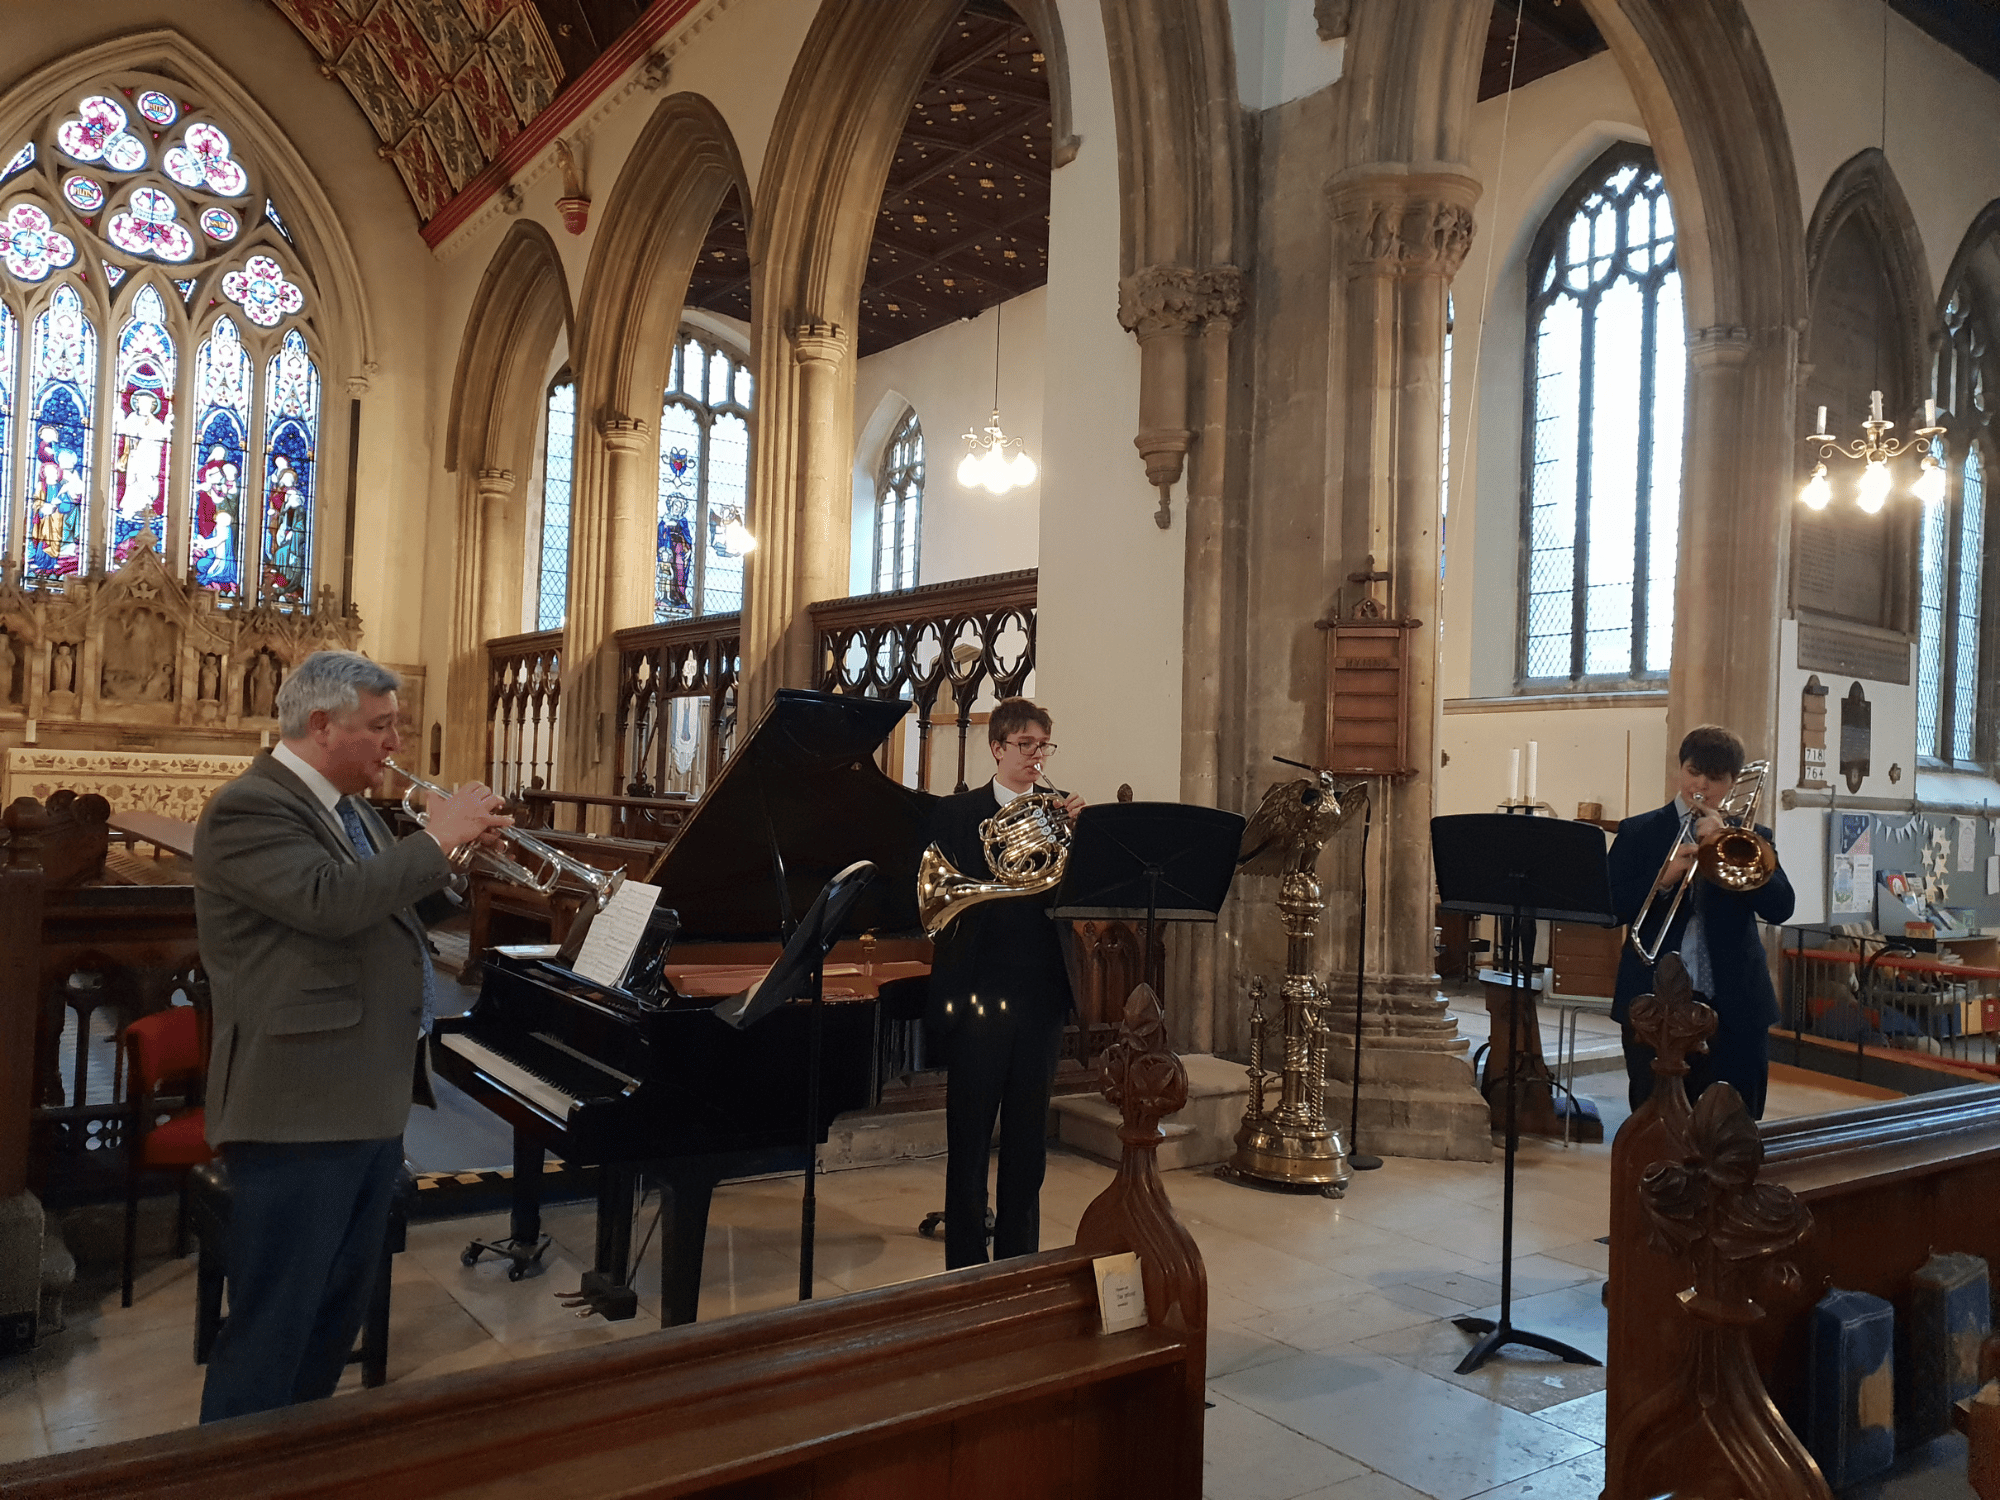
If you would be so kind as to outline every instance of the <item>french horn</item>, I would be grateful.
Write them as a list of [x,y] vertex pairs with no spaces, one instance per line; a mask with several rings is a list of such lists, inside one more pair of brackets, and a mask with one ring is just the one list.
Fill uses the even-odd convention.
[[1066,794],[1050,790],[1020,794],[981,823],[978,831],[992,879],[980,880],[961,873],[934,843],[926,849],[919,867],[917,887],[919,913],[928,936],[934,939],[963,912],[983,902],[1036,895],[1054,889],[1065,873],[1072,833],[1072,821],[1064,806]]

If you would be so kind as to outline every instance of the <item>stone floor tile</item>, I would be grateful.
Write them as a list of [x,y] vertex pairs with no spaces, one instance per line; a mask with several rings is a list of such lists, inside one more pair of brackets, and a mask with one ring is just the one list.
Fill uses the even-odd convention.
[[1425,1492],[1413,1489],[1386,1475],[1372,1471],[1302,1496],[1298,1500],[1432,1500]]
[[1539,1419],[1549,1422],[1577,1435],[1601,1444],[1605,1441],[1606,1417],[1606,1395],[1602,1390],[1565,1402],[1542,1408],[1534,1413]]
[[1218,1322],[1211,1315],[1208,1330],[1206,1374],[1210,1379],[1272,1359],[1287,1357],[1297,1352],[1296,1346],[1228,1322]]
[[1248,1332],[1305,1350],[1328,1350],[1358,1343],[1384,1332],[1427,1324],[1437,1317],[1435,1310],[1413,1308],[1370,1288],[1359,1288],[1319,1303],[1260,1316],[1245,1324]]
[[38,1394],[31,1377],[17,1385],[10,1393],[0,1397],[0,1464],[15,1462],[44,1455],[50,1451],[47,1431],[44,1423]]
[[[1603,1366],[1573,1365],[1533,1349],[1510,1344],[1474,1371],[1462,1375],[1456,1370],[1478,1337],[1448,1320],[1439,1320],[1390,1331],[1359,1341],[1360,1349],[1390,1357],[1445,1382],[1527,1414],[1603,1389],[1605,1374]],[[1538,1332],[1547,1331],[1529,1324],[1517,1303],[1515,1326]]]
[[1462,1500],[1592,1450],[1586,1441],[1380,1355],[1347,1350],[1339,1353],[1303,1353],[1291,1359],[1258,1365],[1211,1383],[1215,1390],[1355,1460],[1438,1500]]
[[1362,1465],[1226,1397],[1219,1397],[1206,1415],[1204,1439],[1204,1489],[1234,1500],[1286,1500],[1366,1472]]
[[1604,1486],[1605,1466],[1603,1449],[1599,1448],[1538,1472],[1509,1482],[1480,1493],[1475,1500],[1598,1500]]

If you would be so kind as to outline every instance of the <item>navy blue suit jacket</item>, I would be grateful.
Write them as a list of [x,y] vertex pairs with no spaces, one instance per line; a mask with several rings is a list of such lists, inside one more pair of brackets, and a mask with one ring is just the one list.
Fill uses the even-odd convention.
[[[1781,866],[1764,886],[1746,893],[1732,893],[1697,875],[1661,951],[1678,952],[1694,910],[1701,910],[1716,994],[1703,996],[1725,1025],[1768,1027],[1781,1019],[1765,955],[1756,927],[1757,918],[1777,926],[1789,920],[1796,904],[1793,889]],[[1609,853],[1610,882],[1617,914],[1630,925],[1678,835],[1682,817],[1675,803],[1623,821]],[[1633,999],[1653,990],[1653,975],[1628,942],[1622,951],[1612,1017],[1624,1023]],[[1655,934],[1668,897],[1663,897],[1648,917],[1648,938]],[[1768,841],[1772,831],[1759,825],[1758,830]]]

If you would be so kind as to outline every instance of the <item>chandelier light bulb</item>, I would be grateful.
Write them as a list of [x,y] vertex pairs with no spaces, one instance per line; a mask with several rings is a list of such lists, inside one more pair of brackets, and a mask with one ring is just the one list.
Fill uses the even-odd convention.
[[1912,487],[1913,494],[1928,507],[1935,506],[1942,503],[1946,494],[1946,473],[1935,457],[1927,453],[1921,461],[1921,472]]
[[968,489],[980,487],[984,473],[983,454],[969,451],[961,460],[957,468],[956,475],[959,485]]
[[1038,468],[1023,450],[1021,439],[1006,437],[999,423],[999,413],[994,411],[990,425],[981,430],[962,435],[969,449],[959,463],[956,473],[959,484],[966,489],[983,489],[996,497],[1035,482]]
[[1865,513],[1876,514],[1882,510],[1888,498],[1893,482],[1887,463],[1879,457],[1867,463],[1857,483],[1857,503]]
[[1833,497],[1825,463],[1816,464],[1809,480],[1802,489],[1799,497],[1802,503],[1814,511],[1824,511]]

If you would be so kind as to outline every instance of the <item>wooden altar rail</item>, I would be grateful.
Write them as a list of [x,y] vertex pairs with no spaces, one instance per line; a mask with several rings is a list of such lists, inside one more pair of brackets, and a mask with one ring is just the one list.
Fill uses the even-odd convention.
[[[1800,1273],[1796,1289],[1763,1297],[1766,1316],[1749,1331],[1752,1350],[1766,1390],[1795,1431],[1804,1431],[1810,1309],[1832,1287],[1867,1292],[1894,1303],[1899,1325],[1911,1316],[1910,1279],[1934,1251],[1969,1252],[2000,1265],[2000,1085],[1973,1085],[1760,1125],[1765,1155],[1758,1182],[1791,1189],[1812,1213],[1812,1229],[1786,1258]],[[1613,1262],[1607,1297],[1610,1332],[1607,1425],[1615,1448],[1621,1417],[1674,1379],[1687,1350],[1687,1333],[1677,1297],[1690,1280],[1685,1263],[1658,1252],[1646,1241],[1637,1212],[1636,1184],[1653,1157],[1663,1155],[1658,1137],[1633,1143],[1628,1125],[1613,1149]],[[1607,1488],[1605,1500],[1648,1500],[1648,1495]]]
[[488,695],[486,764],[488,785],[510,798],[527,787],[552,785],[556,780],[564,633],[557,630],[528,633],[490,640],[486,643]]
[[[1034,670],[1038,572],[1032,569],[812,604],[809,611],[816,641],[816,688],[880,698],[905,698],[914,703],[918,737],[917,787],[932,791],[930,740],[941,698],[948,692],[950,713],[957,730],[955,790],[965,790],[968,778],[968,743],[974,705],[984,692],[1000,698],[1022,694]],[[984,764],[974,757],[974,772]]]
[[[739,614],[711,615],[618,631],[615,638],[618,653],[616,761],[625,791],[642,796],[673,794],[697,796],[719,775],[734,735],[735,687],[741,666]],[[684,757],[677,757],[673,733],[674,704],[693,700],[698,740]]]

